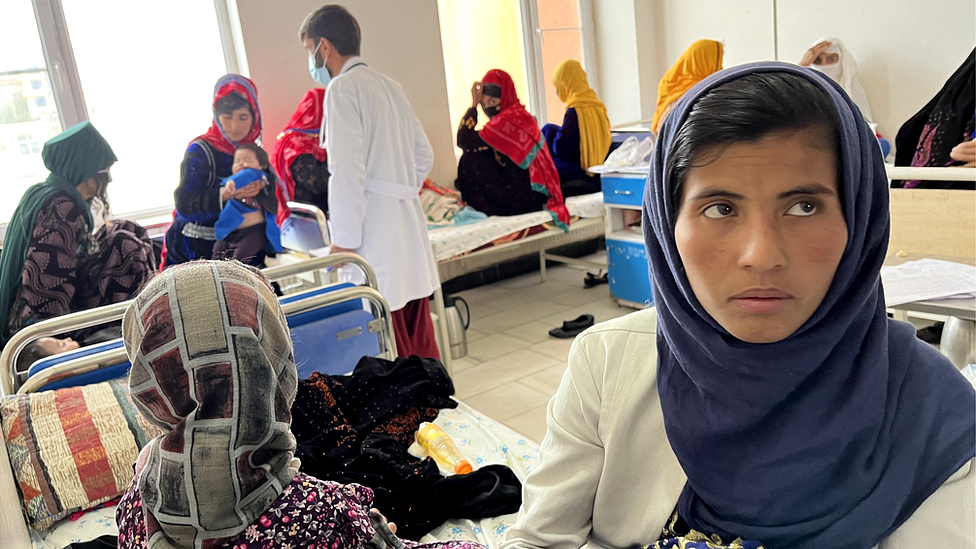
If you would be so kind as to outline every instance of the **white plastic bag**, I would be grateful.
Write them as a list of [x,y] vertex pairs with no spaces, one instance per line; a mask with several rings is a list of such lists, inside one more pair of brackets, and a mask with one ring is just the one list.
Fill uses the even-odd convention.
[[610,154],[604,163],[604,166],[611,167],[626,167],[644,165],[649,164],[649,159],[653,149],[654,143],[652,137],[647,137],[640,141],[634,136],[629,136],[625,140],[614,152]]
[[637,138],[633,136],[629,136],[625,140],[619,147],[608,156],[604,163],[604,166],[611,167],[622,167],[629,166],[631,162],[639,144]]
[[633,165],[648,165],[650,162],[650,157],[653,152],[654,146],[654,141],[652,137],[645,137],[640,143],[634,156],[634,161]]

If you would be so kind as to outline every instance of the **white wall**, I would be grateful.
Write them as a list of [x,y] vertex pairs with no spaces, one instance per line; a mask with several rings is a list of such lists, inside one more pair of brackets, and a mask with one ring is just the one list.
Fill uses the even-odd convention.
[[724,43],[723,64],[725,68],[749,62],[774,59],[775,41],[773,19],[773,2],[769,0],[656,0],[663,8],[663,19],[658,20],[665,30],[666,58],[665,72],[692,43],[700,39],[713,39]]
[[725,41],[724,66],[777,58],[797,63],[812,42],[823,35],[832,35],[842,39],[860,62],[859,77],[866,91],[880,132],[893,139],[900,125],[922,107],[936,93],[976,44],[976,3],[971,0],[941,0],[935,10],[934,3],[911,0],[717,0],[592,0],[596,57],[600,65],[598,93],[607,105],[612,123],[652,117],[658,80],[690,43],[703,38]]
[[592,4],[593,9],[592,20],[595,62],[598,68],[597,77],[592,83],[594,88],[607,107],[609,119],[613,125],[641,118],[641,94],[646,92],[639,83],[637,33],[633,0],[594,0]]
[[[456,169],[437,7],[435,0],[343,0],[343,4],[358,21],[362,35],[361,53],[368,65],[402,84],[410,98],[415,112],[423,125],[434,151],[435,165],[430,177],[442,185],[453,186]],[[261,0],[237,0],[250,74],[257,87],[264,120],[264,144],[269,153],[306,91],[317,86],[308,74],[306,53],[298,36],[299,28],[306,15],[325,4],[322,0],[291,0],[284,2]]]
[[859,79],[866,91],[873,115],[881,133],[892,141],[901,124],[923,107],[942,87],[951,74],[961,65],[976,44],[976,3],[971,0],[941,0],[937,2],[910,0],[818,0],[815,4],[796,0],[779,0],[778,7],[780,60],[797,62],[814,41],[823,36],[834,36],[842,40],[859,62]]
[[598,93],[605,103],[612,124],[651,118],[656,108],[657,85],[663,75],[692,42],[705,37],[725,42],[725,66],[774,58],[774,41],[772,0],[592,0],[595,49],[599,66]]

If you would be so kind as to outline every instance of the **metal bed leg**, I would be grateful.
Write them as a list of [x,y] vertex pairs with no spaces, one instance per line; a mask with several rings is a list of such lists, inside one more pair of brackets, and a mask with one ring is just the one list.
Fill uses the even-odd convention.
[[543,283],[547,281],[547,273],[546,268],[547,258],[547,254],[545,250],[540,250],[539,255],[541,280]]
[[442,289],[439,285],[434,294],[434,315],[436,316],[435,327],[435,336],[437,340],[439,351],[441,355],[441,361],[445,368],[449,376],[453,377],[453,372],[451,351],[444,298]]

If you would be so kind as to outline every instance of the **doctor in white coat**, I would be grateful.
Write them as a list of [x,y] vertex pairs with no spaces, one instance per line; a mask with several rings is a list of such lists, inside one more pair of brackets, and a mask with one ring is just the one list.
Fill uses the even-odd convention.
[[340,5],[327,5],[309,15],[301,27],[300,36],[309,55],[309,70],[312,77],[326,88],[322,134],[331,174],[328,199],[333,253],[350,251],[363,256],[376,271],[380,290],[392,309],[398,351],[401,356],[439,357],[427,299],[439,286],[438,272],[427,234],[426,221],[419,199],[422,184],[433,165],[432,149],[401,85],[368,67],[360,57],[360,31],[357,21]]

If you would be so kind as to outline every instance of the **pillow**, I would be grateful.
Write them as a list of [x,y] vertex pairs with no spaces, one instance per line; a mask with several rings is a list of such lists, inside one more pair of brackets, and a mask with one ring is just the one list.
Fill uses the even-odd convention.
[[150,440],[161,434],[161,430],[141,417],[129,399],[127,381],[120,379],[91,385],[6,397],[0,404],[3,432],[11,465],[22,499],[29,524],[39,531],[45,530],[58,520],[74,512],[89,508],[119,496],[128,488],[134,478],[133,465],[141,448]]

